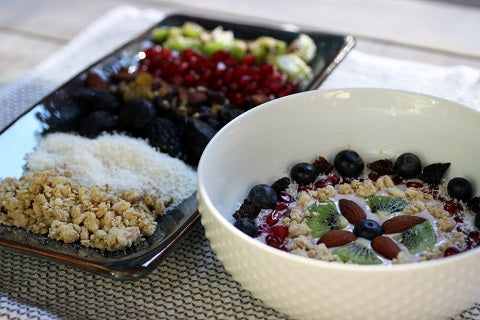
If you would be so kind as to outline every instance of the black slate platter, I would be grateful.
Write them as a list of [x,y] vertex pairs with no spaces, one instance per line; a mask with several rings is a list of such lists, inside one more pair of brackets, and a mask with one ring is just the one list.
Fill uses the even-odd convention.
[[[136,279],[145,275],[152,271],[181,236],[195,223],[199,220],[198,205],[194,194],[176,208],[159,218],[157,231],[141,244],[120,252],[107,253],[97,250],[83,247],[78,244],[66,244],[17,228],[0,225],[0,245],[6,248],[48,259],[55,262],[59,262],[120,280]],[[107,76],[123,67],[136,66],[142,51],[153,44],[148,40],[152,29],[150,29],[92,65],[56,90],[31,107],[21,116],[0,132],[0,180],[10,176],[18,178],[23,174],[25,163],[25,156],[34,149],[42,135],[51,131],[68,131],[76,125],[75,119],[69,120],[70,107],[60,102],[58,97],[83,86],[87,73],[91,71]],[[317,46],[317,53],[310,65],[314,73],[313,79],[301,87],[301,91],[316,89],[354,46],[355,41],[352,36],[337,35],[301,30],[311,36]],[[237,38],[252,40],[260,36],[269,36],[289,42],[296,38],[300,30],[294,32],[291,25],[287,29],[280,25],[256,26],[183,15],[170,15],[156,26],[180,26],[187,21],[196,22],[208,30],[220,26],[227,30],[232,30]]]

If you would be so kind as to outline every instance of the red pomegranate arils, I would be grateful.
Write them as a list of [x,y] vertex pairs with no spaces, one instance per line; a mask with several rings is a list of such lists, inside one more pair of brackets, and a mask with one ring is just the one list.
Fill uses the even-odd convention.
[[444,255],[446,257],[458,254],[459,253],[461,252],[456,248],[454,247],[450,247],[445,250]]
[[252,95],[267,96],[268,100],[298,92],[298,87],[296,83],[287,81],[286,75],[276,70],[271,64],[265,63],[259,67],[255,63],[255,56],[247,54],[240,62],[227,51],[218,51],[210,57],[190,49],[180,52],[161,49],[158,45],[145,50],[145,58],[141,61],[140,70],[145,71],[168,82],[189,87],[202,86],[225,93],[233,107],[248,109],[255,106],[258,99],[253,99]]
[[424,185],[422,183],[418,182],[408,182],[407,181],[406,186],[409,187],[420,189],[423,188]]
[[449,200],[444,203],[444,210],[448,211],[451,215],[455,215],[460,212],[463,211],[463,206],[459,203],[452,200]]

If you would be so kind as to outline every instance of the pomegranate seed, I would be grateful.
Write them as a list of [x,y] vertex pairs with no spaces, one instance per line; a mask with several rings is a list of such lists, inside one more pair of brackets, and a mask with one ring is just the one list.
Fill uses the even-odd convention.
[[327,175],[327,180],[330,181],[332,185],[336,185],[340,182],[340,178],[338,176],[334,175],[329,175],[328,177]]
[[276,236],[272,234],[268,234],[265,239],[267,245],[277,248],[281,248],[280,247],[282,243],[282,240],[280,239]]
[[463,211],[463,206],[459,203],[452,200],[449,200],[445,202],[444,206],[444,210],[448,211],[451,215],[454,215],[462,211]]
[[[240,63],[237,59],[224,50],[216,52],[210,57],[189,49],[182,52],[163,49],[159,46],[154,46],[145,50],[146,57],[140,62],[140,70],[148,72],[157,78],[175,85],[194,86],[200,85],[212,90],[220,91],[229,97],[232,107],[247,109],[279,96],[287,95],[298,92],[298,85],[293,82],[287,82],[285,74],[278,71],[270,64],[266,63],[260,66],[256,66],[255,55],[247,54]],[[253,96],[266,97],[263,99],[254,99]]]
[[283,97],[288,95],[292,93],[288,90],[286,89],[282,89],[284,90],[279,91],[277,95],[277,97]]
[[375,182],[379,179],[380,175],[379,174],[375,172],[370,172],[368,176],[370,180],[373,180],[371,181]]
[[327,179],[324,179],[317,181],[315,184],[316,187],[319,188],[325,188],[327,186],[333,184]]
[[423,188],[423,184],[419,182],[407,182],[406,185],[408,187],[420,189]]
[[399,176],[394,176],[392,177],[392,181],[393,181],[395,185],[399,185],[404,183],[404,180]]
[[456,215],[452,218],[458,223],[462,223],[464,222],[463,218],[457,215]]
[[271,232],[282,241],[287,237],[288,233],[288,227],[280,225],[278,226],[274,226],[271,228]]
[[480,233],[476,231],[473,231],[469,233],[468,236],[470,238],[476,243],[479,243],[480,241]]
[[459,253],[461,252],[456,248],[454,247],[450,247],[446,249],[444,255],[446,257],[458,254]]
[[274,210],[267,216],[266,221],[266,223],[270,226],[272,226],[279,222],[279,215],[278,211]]
[[258,228],[259,232],[262,233],[270,233],[270,228],[268,226],[264,225],[259,225]]
[[248,53],[243,57],[242,62],[245,65],[254,65],[256,59],[254,55],[250,53]]
[[310,185],[302,185],[300,186],[299,184],[298,191],[305,191],[312,190],[313,188],[312,184],[308,184]]
[[283,203],[279,203],[281,204],[277,204],[274,208],[274,210],[278,211],[282,211],[286,209],[287,209],[287,205]]
[[293,199],[290,195],[285,193],[281,193],[281,194],[278,200],[279,202],[290,203],[294,200]]

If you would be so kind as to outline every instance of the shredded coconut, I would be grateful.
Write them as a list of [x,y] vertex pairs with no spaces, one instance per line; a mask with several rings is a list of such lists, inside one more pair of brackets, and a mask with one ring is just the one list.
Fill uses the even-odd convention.
[[39,171],[51,168],[62,168],[71,172],[79,183],[89,187],[107,185],[111,191],[122,192],[133,189],[137,189],[146,192],[154,191],[170,196],[174,199],[173,205],[177,205],[194,193],[196,189],[196,175],[195,171],[179,160],[157,151],[149,145],[144,140],[117,134],[99,136],[95,139],[89,139],[77,135],[64,133],[54,133],[47,136],[40,141],[35,151],[28,155],[26,167],[30,171]]

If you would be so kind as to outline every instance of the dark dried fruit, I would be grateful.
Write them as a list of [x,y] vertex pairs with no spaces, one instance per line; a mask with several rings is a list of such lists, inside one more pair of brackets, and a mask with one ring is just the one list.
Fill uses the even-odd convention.
[[36,116],[41,121],[47,125],[47,131],[69,131],[78,129],[79,119],[84,115],[75,102],[68,100],[64,92],[58,92],[52,99],[44,103],[44,109],[37,113]]
[[210,102],[213,104],[224,104],[226,100],[226,98],[224,94],[222,92],[218,91],[211,90],[207,90],[207,94]]
[[283,177],[274,182],[271,186],[277,194],[278,195],[280,195],[282,191],[284,191],[289,185],[291,181],[289,177]]
[[480,197],[475,197],[468,201],[467,205],[469,209],[478,214],[479,212],[480,214]]
[[218,116],[221,123],[223,125],[227,124],[229,122],[243,113],[243,111],[239,109],[233,109],[226,107],[225,107],[221,109]]
[[253,201],[249,199],[245,199],[240,207],[233,215],[233,217],[237,220],[241,218],[246,218],[255,219],[258,215],[261,209]]
[[216,132],[214,129],[204,122],[200,120],[196,119],[190,119],[187,125],[185,132],[185,143],[189,152],[188,155],[188,161],[192,164],[197,164],[208,142],[212,139]]
[[103,90],[99,89],[85,88],[79,88],[74,91],[70,92],[70,96],[77,104],[81,110],[86,112],[99,110],[112,111],[116,110],[120,105],[119,101],[117,97],[108,91]]
[[437,185],[440,184],[446,172],[450,165],[450,163],[435,163],[424,167],[422,173],[420,177],[421,180],[429,184],[433,184]]
[[124,81],[129,82],[134,80],[137,75],[138,74],[132,73],[131,73],[125,68],[121,68],[119,71],[110,75],[110,79],[119,82]]
[[388,159],[384,159],[382,160],[378,160],[368,164],[367,167],[371,170],[381,175],[390,175],[394,173],[395,172],[394,167],[394,165],[392,161]]
[[330,173],[333,169],[333,165],[328,162],[328,160],[321,156],[319,156],[314,162],[313,164],[316,170],[317,174],[326,174]]
[[109,86],[108,81],[95,72],[89,72],[87,75],[85,82],[87,87],[94,89],[108,90]]
[[188,103],[193,106],[201,105],[206,103],[208,101],[208,97],[206,93],[206,92],[195,90],[189,90],[188,93]]
[[83,135],[89,137],[96,137],[101,133],[105,131],[111,131],[117,127],[118,121],[118,116],[107,111],[99,110],[101,111],[95,111],[89,114],[81,120],[79,132]]
[[146,136],[151,146],[159,148],[163,152],[167,153],[174,157],[179,157],[182,153],[182,146],[181,139],[178,133],[175,125],[169,120],[161,117],[156,117],[146,129]]
[[144,98],[135,98],[127,101],[120,109],[119,116],[119,120],[123,128],[128,131],[132,132],[143,129],[155,118],[156,112],[154,108],[152,103],[148,100]]
[[82,135],[89,137],[94,137],[105,131],[110,131],[117,127],[118,121],[118,116],[111,113],[111,112],[101,110],[99,111],[95,111],[89,114],[83,119],[82,119],[79,131]]

